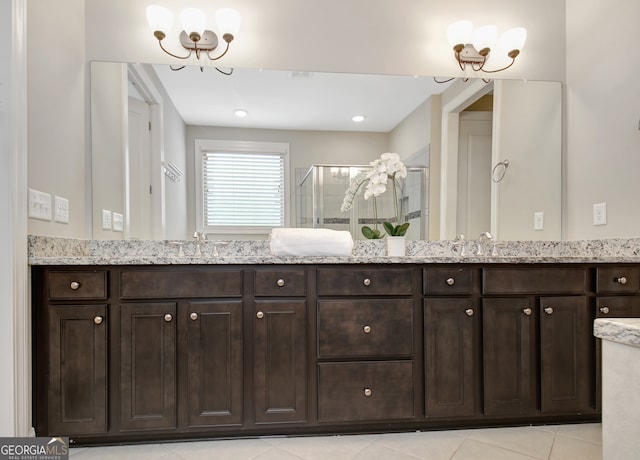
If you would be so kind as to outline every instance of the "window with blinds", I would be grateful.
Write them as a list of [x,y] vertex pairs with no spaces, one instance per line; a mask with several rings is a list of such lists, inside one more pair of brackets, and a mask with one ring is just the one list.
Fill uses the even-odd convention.
[[198,222],[201,222],[201,231],[235,231],[243,233],[268,233],[272,227],[286,227],[287,217],[286,200],[287,148],[274,148],[272,144],[240,142],[235,147],[227,141],[217,145],[202,143],[196,151],[200,161],[200,198]]

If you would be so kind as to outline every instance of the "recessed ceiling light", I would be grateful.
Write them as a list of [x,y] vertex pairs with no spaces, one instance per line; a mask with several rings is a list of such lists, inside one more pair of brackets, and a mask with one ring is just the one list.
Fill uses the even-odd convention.
[[243,109],[238,109],[234,111],[234,115],[240,118],[244,118],[244,117],[248,116],[248,111]]
[[352,117],[352,121],[358,123],[359,123],[365,120],[366,117],[363,115],[356,115]]

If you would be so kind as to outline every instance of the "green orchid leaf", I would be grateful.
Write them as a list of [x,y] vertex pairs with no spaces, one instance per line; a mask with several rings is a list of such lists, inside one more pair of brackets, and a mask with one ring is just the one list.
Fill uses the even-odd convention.
[[409,222],[405,222],[405,223],[395,228],[395,236],[404,236],[406,233],[410,225],[410,223]]
[[383,221],[383,226],[386,232],[391,236],[397,236],[393,233],[395,232],[395,227],[389,222],[385,221],[384,223]]
[[371,229],[371,228],[367,226],[362,226],[361,231],[364,237],[368,239],[379,239],[382,237],[380,233],[380,230],[376,229]]

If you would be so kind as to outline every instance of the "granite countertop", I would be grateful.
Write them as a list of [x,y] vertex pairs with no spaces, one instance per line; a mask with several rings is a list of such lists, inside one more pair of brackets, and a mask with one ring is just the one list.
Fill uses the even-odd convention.
[[640,318],[599,318],[594,321],[594,335],[599,338],[623,344],[640,347]]
[[[640,263],[640,239],[587,240],[583,241],[521,241],[497,242],[495,249],[497,255],[492,255],[494,242],[484,242],[481,255],[476,255],[476,241],[467,241],[465,247],[466,255],[460,255],[460,246],[454,245],[452,241],[407,241],[407,251],[404,257],[387,257],[385,240],[356,240],[351,256],[278,257],[272,254],[269,248],[269,242],[264,240],[204,241],[201,247],[202,256],[196,256],[196,245],[195,241],[85,240],[40,236],[29,236],[28,256],[30,265],[113,265],[234,264],[369,264],[476,263],[511,263],[515,264],[538,263]],[[183,255],[178,251],[181,246]]]

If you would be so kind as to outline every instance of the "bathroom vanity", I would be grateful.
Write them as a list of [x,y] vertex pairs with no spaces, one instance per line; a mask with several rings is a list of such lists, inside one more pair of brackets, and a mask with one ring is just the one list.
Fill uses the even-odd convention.
[[413,245],[407,258],[385,258],[374,245],[352,258],[275,258],[264,254],[200,259],[145,255],[32,257],[34,340],[34,418],[37,436],[68,435],[76,445],[218,437],[374,432],[541,423],[594,421],[600,419],[599,345],[593,335],[593,320],[602,316],[635,316],[640,312],[640,260],[621,256],[602,261],[591,257],[452,257],[450,243],[428,248],[435,256],[418,255],[421,249]]

